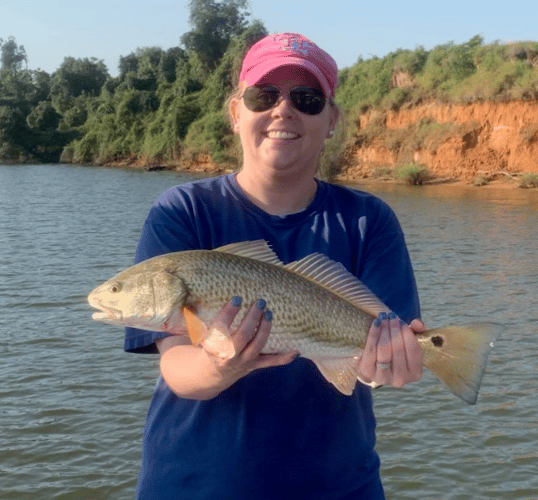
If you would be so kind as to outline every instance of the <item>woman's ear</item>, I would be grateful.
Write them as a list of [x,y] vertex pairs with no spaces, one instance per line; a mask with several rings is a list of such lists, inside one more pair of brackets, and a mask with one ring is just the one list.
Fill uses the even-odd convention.
[[239,133],[239,118],[240,106],[239,99],[235,98],[230,99],[229,109],[229,113],[233,127],[234,134],[235,133]]
[[335,130],[339,117],[340,110],[339,110],[338,106],[334,105],[331,105],[331,115],[329,125],[329,127],[326,138],[332,138],[335,132]]

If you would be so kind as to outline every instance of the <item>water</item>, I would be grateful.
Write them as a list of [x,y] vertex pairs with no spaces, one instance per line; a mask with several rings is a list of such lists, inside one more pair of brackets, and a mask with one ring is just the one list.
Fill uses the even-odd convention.
[[[87,167],[25,166],[0,166],[0,427],[0,499],[133,499],[141,452],[141,436],[149,400],[158,372],[157,357],[122,353],[123,337],[121,329],[93,322],[85,298],[89,290],[131,263],[140,229],[152,200],[166,188],[194,177],[168,172],[148,172]],[[397,212],[405,231],[421,294],[424,321],[432,326],[488,319],[509,326],[492,353],[477,406],[467,406],[444,389],[432,376],[426,374],[421,382],[403,390],[380,388],[374,393],[378,421],[378,450],[382,459],[382,475],[388,499],[422,499],[431,500],[488,499],[538,500],[538,399],[537,395],[538,337],[538,192],[467,188],[374,186],[366,188],[386,200]]]
[[394,206],[403,226],[415,269],[426,324],[435,326],[484,320],[502,323],[508,327],[492,352],[477,406],[462,405],[428,373],[420,383],[403,390],[378,389],[375,397],[378,420],[378,450],[382,459],[382,472],[389,499],[506,499],[537,500],[538,493],[538,192],[432,186],[423,189],[395,186],[381,191],[371,190]]

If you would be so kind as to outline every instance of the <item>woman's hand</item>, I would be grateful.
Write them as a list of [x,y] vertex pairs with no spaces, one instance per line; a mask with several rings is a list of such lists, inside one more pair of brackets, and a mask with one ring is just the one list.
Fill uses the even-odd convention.
[[212,327],[218,329],[232,341],[235,354],[231,357],[223,357],[213,353],[209,347],[202,343],[205,353],[217,372],[225,379],[237,380],[247,374],[257,369],[287,364],[294,360],[299,353],[295,351],[284,353],[267,354],[262,352],[270,334],[272,317],[272,312],[265,309],[266,304],[263,298],[251,305],[235,331],[230,331],[231,326],[240,309],[241,301],[240,297],[235,297],[225,305],[213,320]]
[[395,387],[402,387],[408,383],[421,379],[423,366],[422,361],[422,350],[413,332],[424,332],[425,327],[421,320],[417,319],[413,320],[410,325],[406,325],[393,313],[383,313],[372,322],[363,354],[359,359],[359,379],[368,385],[387,385]]
[[209,329],[217,328],[221,334],[226,335],[233,344],[234,356],[223,357],[216,354],[202,342],[202,346],[185,345],[185,337],[179,336],[168,337],[157,342],[161,356],[161,372],[170,389],[180,397],[195,399],[211,399],[249,373],[257,369],[287,364],[293,361],[299,353],[295,351],[285,353],[267,354],[262,352],[270,333],[272,313],[265,309],[265,301],[260,300],[250,306],[236,330],[231,332],[231,326],[240,309],[241,299],[235,297],[226,303],[215,317]]

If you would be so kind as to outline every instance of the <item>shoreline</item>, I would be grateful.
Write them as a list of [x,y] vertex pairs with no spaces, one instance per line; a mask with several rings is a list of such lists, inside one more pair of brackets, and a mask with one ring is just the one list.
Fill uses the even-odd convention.
[[[216,166],[209,158],[198,162],[169,162],[153,164],[131,158],[101,163],[90,163],[86,164],[57,162],[61,165],[77,165],[82,166],[86,165],[95,167],[142,170],[150,172],[157,171],[168,171],[182,173],[204,174],[211,176],[233,173],[236,169],[226,165]],[[490,189],[497,189],[518,190],[524,192],[533,191],[533,187],[520,187],[518,179],[514,176],[505,176],[500,172],[494,178],[481,185],[475,185],[472,180],[465,178],[452,177],[448,178],[437,178],[433,177],[414,187],[418,189],[429,186],[466,187],[485,190]],[[384,186],[410,185],[402,181],[391,177],[380,178],[373,175],[367,175],[363,173],[355,175],[344,171],[333,176],[329,182],[359,185]],[[39,164],[34,161],[10,161],[0,160],[0,165],[12,165]]]
[[[177,163],[173,162],[163,164],[149,165],[134,159],[125,159],[94,166],[101,166],[109,168],[130,168],[138,170],[155,171],[170,171],[211,175],[220,175],[233,172],[237,170],[226,165],[218,166],[209,160],[189,163]],[[518,179],[513,176],[509,177],[499,174],[485,184],[477,186],[470,179],[453,177],[447,178],[432,178],[415,187],[439,186],[462,187],[472,187],[478,189],[498,188],[527,191],[533,188],[523,188],[519,186]],[[378,178],[373,175],[367,176],[363,174],[358,175],[342,172],[332,177],[331,182],[351,184],[387,186],[396,185],[409,185],[402,181],[392,178]]]

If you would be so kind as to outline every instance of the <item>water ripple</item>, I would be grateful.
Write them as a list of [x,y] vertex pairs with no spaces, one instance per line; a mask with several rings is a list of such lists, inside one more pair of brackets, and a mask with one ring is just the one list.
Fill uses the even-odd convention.
[[[167,172],[152,173],[84,167],[26,166],[0,166],[0,299],[2,342],[0,346],[0,429],[1,498],[22,500],[40,498],[61,500],[132,499],[141,456],[141,435],[149,401],[158,374],[157,357],[124,355],[122,330],[93,322],[85,296],[95,286],[132,262],[136,241],[152,200],[169,186],[190,178]],[[441,500],[538,500],[538,433],[536,380],[538,353],[538,265],[535,246],[538,239],[538,193],[516,194],[470,189],[440,192],[438,187],[419,189],[395,186],[376,191],[395,209],[403,225],[417,277],[426,324],[433,326],[489,319],[509,326],[492,352],[477,405],[469,408],[451,394],[428,372],[420,382],[402,390],[382,388],[374,392],[378,429],[378,445],[387,498]]]

